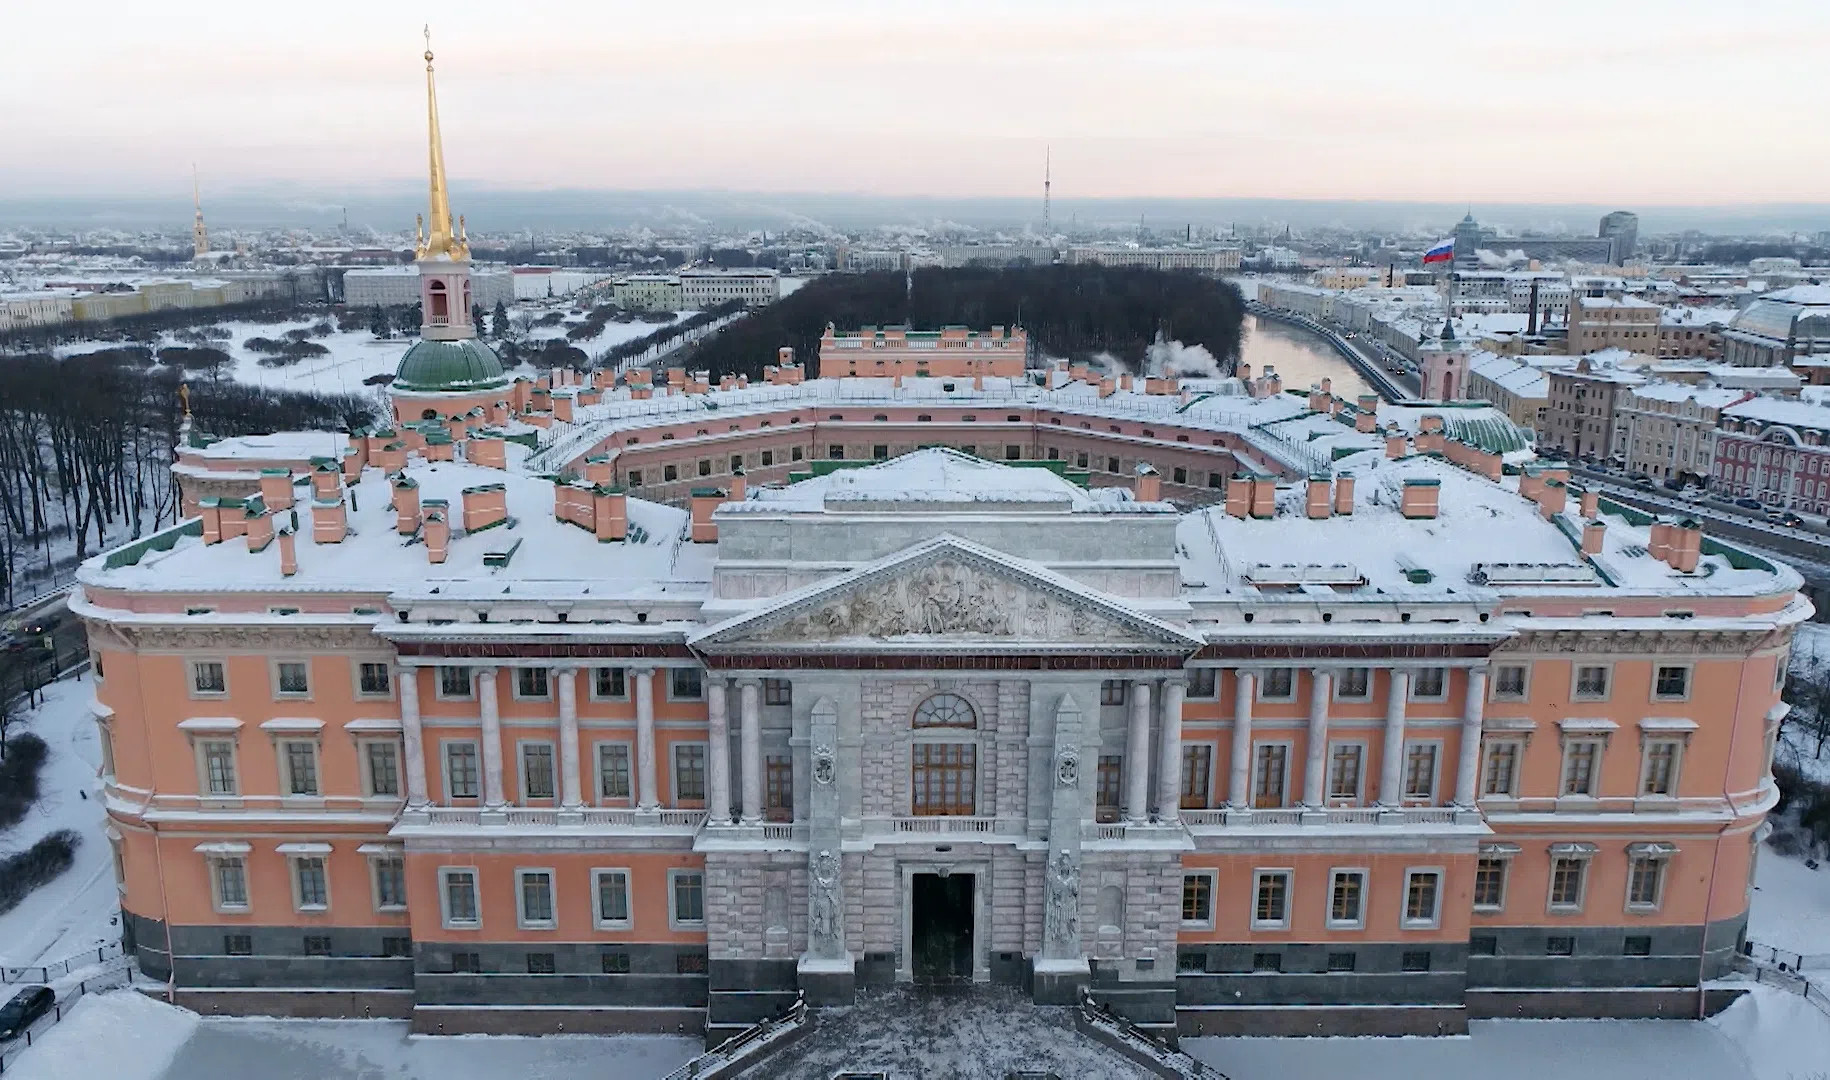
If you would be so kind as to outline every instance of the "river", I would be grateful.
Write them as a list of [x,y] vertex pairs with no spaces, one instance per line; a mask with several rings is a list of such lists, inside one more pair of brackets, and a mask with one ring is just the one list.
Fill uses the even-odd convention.
[[1333,392],[1350,400],[1362,393],[1372,392],[1370,387],[1346,361],[1328,345],[1304,331],[1273,321],[1247,314],[1242,331],[1241,361],[1250,365],[1255,376],[1267,365],[1274,367],[1286,389],[1305,390],[1325,377],[1331,380]]

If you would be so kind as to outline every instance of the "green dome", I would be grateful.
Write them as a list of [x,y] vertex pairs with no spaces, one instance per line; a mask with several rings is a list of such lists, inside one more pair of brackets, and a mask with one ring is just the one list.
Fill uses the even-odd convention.
[[486,344],[474,338],[453,341],[421,340],[410,347],[400,361],[392,388],[412,392],[460,392],[491,389],[506,386],[508,381],[500,360]]

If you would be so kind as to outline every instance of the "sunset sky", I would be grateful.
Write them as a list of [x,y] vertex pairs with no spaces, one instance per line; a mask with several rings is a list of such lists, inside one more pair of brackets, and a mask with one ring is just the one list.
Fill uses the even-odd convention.
[[422,20],[432,16],[449,168],[456,184],[510,188],[718,189],[986,196],[1035,194],[1051,143],[1056,196],[1223,196],[1663,204],[1823,200],[1830,178],[1821,51],[1830,29],[1830,3],[1599,0],[1484,3],[1182,0],[924,0],[444,3],[89,2],[74,4],[15,3],[0,41],[0,92],[7,102],[0,196],[72,193],[124,194],[186,189],[193,160],[214,190],[290,185],[309,190],[385,188],[423,176]]

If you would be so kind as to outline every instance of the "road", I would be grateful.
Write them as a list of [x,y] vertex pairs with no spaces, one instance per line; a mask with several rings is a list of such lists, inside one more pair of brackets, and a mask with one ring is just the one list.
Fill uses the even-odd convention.
[[0,651],[0,702],[11,702],[19,695],[43,685],[83,661],[87,654],[86,636],[82,623],[69,612],[66,596],[61,595],[33,607],[8,613],[3,621],[7,629],[22,635],[22,628],[42,620],[57,620],[48,636],[48,646],[43,638],[25,641],[23,649]]
[[1756,518],[1738,508],[1713,500],[1690,502],[1656,489],[1650,490],[1625,483],[1621,477],[1572,465],[1572,475],[1581,477],[1588,485],[1622,503],[1655,513],[1692,516],[1704,522],[1710,532],[1722,538],[1780,555],[1830,565],[1830,531],[1808,524],[1802,528],[1779,525]]

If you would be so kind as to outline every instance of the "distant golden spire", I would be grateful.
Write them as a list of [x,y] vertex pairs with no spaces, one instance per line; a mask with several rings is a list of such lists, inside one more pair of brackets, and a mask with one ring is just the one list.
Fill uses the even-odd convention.
[[468,244],[454,235],[453,216],[450,209],[437,106],[433,63],[434,55],[430,48],[429,24],[425,29],[426,47],[425,53],[428,105],[429,168],[429,205],[428,222],[431,232],[417,244],[416,257],[421,259],[442,256],[454,259],[469,259]]

